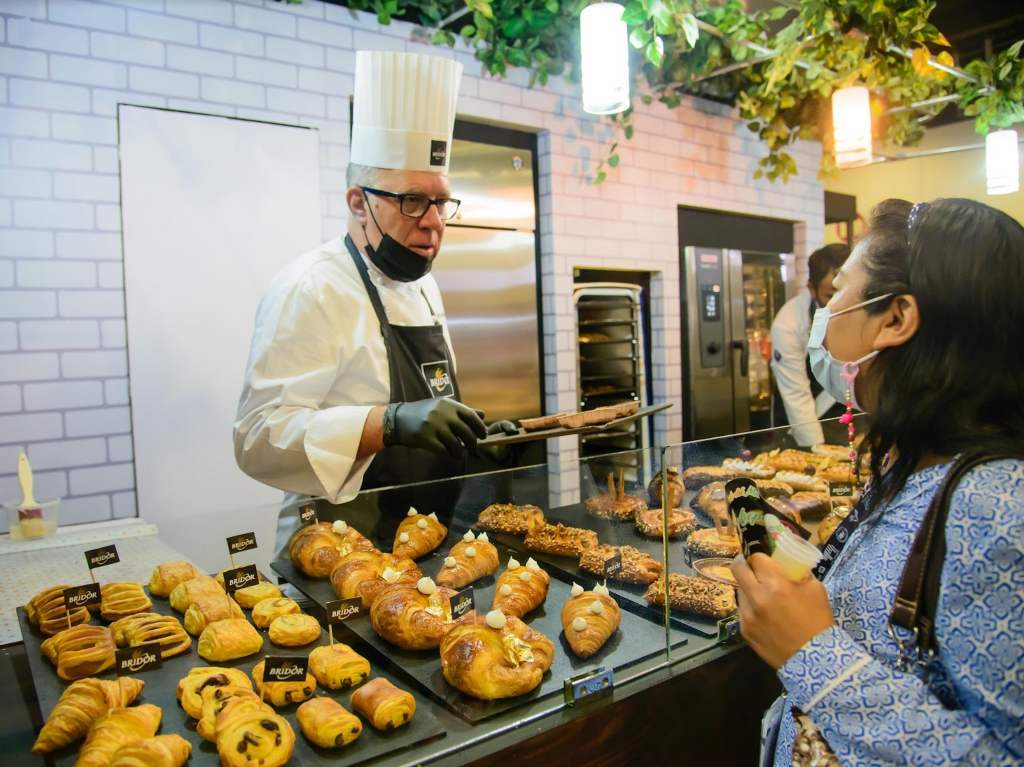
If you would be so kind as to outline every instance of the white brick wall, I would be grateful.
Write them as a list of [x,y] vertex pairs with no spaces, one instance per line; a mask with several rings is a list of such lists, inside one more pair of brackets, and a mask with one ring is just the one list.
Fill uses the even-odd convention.
[[[39,463],[39,494],[65,496],[61,517],[70,523],[136,514],[126,356],[116,120],[117,103],[163,106],[315,126],[320,129],[324,238],[336,235],[345,225],[340,197],[348,155],[348,108],[356,48],[368,47],[425,52],[458,58],[465,66],[459,106],[461,116],[539,132],[540,241],[548,412],[575,406],[575,324],[570,293],[574,266],[653,270],[651,295],[656,398],[676,405],[655,423],[658,442],[678,441],[682,424],[677,205],[691,205],[795,220],[798,255],[803,256],[823,240],[823,192],[815,177],[818,147],[810,144],[795,148],[801,177],[787,186],[752,181],[751,174],[764,150],[726,107],[690,99],[677,111],[637,103],[636,136],[620,148],[622,163],[599,188],[585,181],[608,146],[609,124],[581,112],[578,87],[556,78],[545,88],[526,89],[526,73],[514,70],[505,81],[488,78],[466,48],[449,49],[412,42],[413,26],[401,22],[380,28],[374,16],[311,0],[294,5],[266,0],[2,0],[0,12],[0,496],[17,493],[13,458],[23,448]],[[575,439],[548,445],[551,462],[574,461]],[[554,488],[565,499],[580,491],[576,481]]]

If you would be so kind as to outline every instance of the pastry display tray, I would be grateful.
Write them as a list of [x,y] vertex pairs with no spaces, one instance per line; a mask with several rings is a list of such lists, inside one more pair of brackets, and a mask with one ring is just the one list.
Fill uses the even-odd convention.
[[[524,617],[524,622],[550,639],[554,645],[553,663],[539,686],[527,695],[495,701],[482,701],[463,694],[445,681],[442,675],[439,650],[405,651],[390,645],[373,631],[368,614],[349,620],[343,626],[386,657],[432,696],[466,721],[478,722],[527,702],[562,693],[565,679],[601,667],[618,671],[665,651],[666,637],[664,627],[622,609],[619,629],[596,654],[584,660],[573,655],[563,635],[560,615],[563,604],[569,597],[571,584],[546,567],[551,576],[549,592],[544,604]],[[277,560],[270,565],[280,576],[320,604],[337,599],[328,580],[307,578],[288,560]],[[420,559],[417,563],[425,574],[434,577],[443,563],[444,554],[460,537],[450,533],[448,540],[433,554]],[[490,609],[496,586],[496,577],[488,576],[474,583],[476,605],[482,613]],[[499,575],[512,552],[499,542],[494,541],[500,557]],[[673,647],[687,643],[686,635],[675,629],[672,633]]]
[[[355,650],[371,661],[371,678],[382,676],[412,693],[416,699],[418,709],[409,725],[389,732],[377,732],[363,718],[363,732],[355,742],[341,749],[322,749],[311,744],[301,732],[295,714],[298,704],[277,708],[277,712],[286,718],[295,732],[295,746],[291,763],[305,765],[332,765],[336,767],[359,764],[444,736],[445,730],[430,711],[432,704],[425,695],[377,663],[369,649],[354,642],[349,642]],[[264,654],[287,656],[307,655],[316,645],[329,643],[327,631],[323,631],[319,641],[301,648],[283,648],[272,645],[263,629],[264,645],[261,652],[236,661],[211,663],[198,656],[194,639],[191,651],[164,660],[161,667],[137,674],[136,678],[146,681],[145,688],[134,704],[149,703],[163,708],[160,734],[177,733],[190,742],[193,748],[189,765],[196,767],[214,766],[219,763],[216,747],[196,734],[190,719],[176,701],[177,682],[193,667],[215,665],[236,668],[248,673]],[[17,610],[28,661],[43,717],[47,717],[68,684],[60,679],[41,651],[41,643],[45,638],[29,624],[23,608]],[[71,767],[76,761],[79,742],[51,754],[53,764],[59,767]],[[317,694],[333,697],[351,711],[349,698],[353,690],[331,691],[319,686]],[[182,617],[171,609],[167,600],[154,597],[152,611]],[[97,676],[104,679],[116,679],[113,670]]]
[[478,445],[489,446],[518,443],[556,438],[575,435],[583,435],[599,433],[627,424],[662,411],[672,407],[672,403],[661,403],[640,408],[635,413],[600,424],[590,425],[574,428],[565,428],[561,427],[532,431],[526,431],[520,428],[516,434],[508,435],[495,435],[480,441]]

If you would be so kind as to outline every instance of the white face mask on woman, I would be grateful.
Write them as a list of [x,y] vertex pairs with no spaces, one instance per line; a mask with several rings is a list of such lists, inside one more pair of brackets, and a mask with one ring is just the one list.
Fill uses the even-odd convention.
[[811,370],[817,381],[830,396],[838,402],[844,402],[849,389],[852,405],[859,410],[863,408],[857,403],[853,379],[855,378],[861,364],[878,355],[880,351],[873,351],[852,362],[844,362],[834,359],[824,344],[828,325],[831,318],[854,311],[872,303],[888,298],[894,294],[888,293],[862,302],[834,313],[826,306],[817,309],[813,318],[810,335],[807,346]]

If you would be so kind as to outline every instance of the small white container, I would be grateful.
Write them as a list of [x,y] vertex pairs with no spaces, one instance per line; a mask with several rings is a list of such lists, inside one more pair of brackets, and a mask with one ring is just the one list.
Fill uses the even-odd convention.
[[817,565],[822,556],[822,552],[816,547],[794,534],[771,515],[766,515],[766,527],[774,543],[775,548],[771,556],[779,564],[787,578],[797,582],[805,579],[810,573],[811,569]]
[[20,500],[5,501],[2,505],[7,514],[9,531],[11,540],[20,540],[40,538],[55,534],[58,526],[58,516],[57,509],[61,499],[50,499],[38,502],[34,507],[23,507]]

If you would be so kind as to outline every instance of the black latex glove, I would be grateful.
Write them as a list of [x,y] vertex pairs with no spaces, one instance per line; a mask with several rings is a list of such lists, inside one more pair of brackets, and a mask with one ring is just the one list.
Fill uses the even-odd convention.
[[424,449],[438,453],[446,453],[455,458],[463,458],[466,448],[475,448],[477,441],[487,436],[487,428],[481,417],[482,413],[450,398],[440,398],[401,403],[396,410],[393,443],[407,447]]
[[508,420],[500,420],[492,423],[487,426],[487,436],[500,435],[510,436],[516,434],[520,431],[516,424]]

